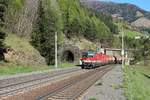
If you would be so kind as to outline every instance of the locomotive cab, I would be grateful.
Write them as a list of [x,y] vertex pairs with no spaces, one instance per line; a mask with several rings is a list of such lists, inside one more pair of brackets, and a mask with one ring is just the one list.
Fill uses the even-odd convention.
[[82,54],[82,58],[86,58],[93,57],[95,53],[91,51],[87,51],[89,52],[83,52]]
[[82,58],[80,60],[80,65],[83,70],[86,66],[86,68],[91,68],[92,64],[91,62],[91,58],[94,58],[92,57],[96,54],[95,53],[91,51],[86,51],[88,52],[83,52],[82,54]]

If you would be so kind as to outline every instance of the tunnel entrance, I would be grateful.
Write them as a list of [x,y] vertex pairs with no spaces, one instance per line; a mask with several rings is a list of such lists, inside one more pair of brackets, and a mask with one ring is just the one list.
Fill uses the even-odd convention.
[[81,53],[80,49],[76,46],[72,44],[66,44],[62,45],[59,49],[58,54],[58,58],[61,63],[71,63],[78,64],[79,62],[80,56],[81,58]]
[[74,55],[71,51],[67,50],[68,51],[64,51],[62,57],[61,57],[63,62],[66,62],[73,63],[75,59],[74,56]]

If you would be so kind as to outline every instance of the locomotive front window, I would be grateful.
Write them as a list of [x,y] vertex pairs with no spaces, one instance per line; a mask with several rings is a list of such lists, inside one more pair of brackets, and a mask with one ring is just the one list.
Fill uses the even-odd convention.
[[82,55],[83,58],[92,57],[93,57],[95,53],[93,52],[83,52]]
[[88,56],[88,53],[84,52],[83,54],[82,52],[82,57],[85,58],[89,57]]
[[92,54],[88,55],[88,57],[93,57],[94,55],[95,54]]
[[82,55],[82,58],[86,58],[88,56],[86,55]]

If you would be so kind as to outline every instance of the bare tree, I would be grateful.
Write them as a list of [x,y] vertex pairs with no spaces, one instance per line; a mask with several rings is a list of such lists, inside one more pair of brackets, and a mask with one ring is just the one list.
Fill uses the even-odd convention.
[[31,35],[34,20],[36,19],[38,6],[38,1],[40,0],[25,0],[24,5],[19,11],[10,11],[14,9],[13,8],[7,9],[9,10],[8,12],[8,16],[6,16],[6,25],[8,29],[12,32],[17,34],[18,35],[22,37],[30,38],[30,33]]

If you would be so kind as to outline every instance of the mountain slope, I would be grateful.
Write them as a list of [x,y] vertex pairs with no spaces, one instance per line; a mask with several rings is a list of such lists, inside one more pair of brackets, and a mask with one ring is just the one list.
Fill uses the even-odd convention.
[[150,28],[150,20],[144,17],[142,17],[140,18],[135,21],[130,24],[137,27],[141,27]]
[[[150,12],[144,10],[140,8],[135,5],[126,3],[121,4],[117,3],[109,2],[105,2],[94,0],[95,1],[89,0],[81,0],[82,4],[86,6],[95,10],[96,10],[96,12],[108,14],[113,16],[111,17],[122,18],[127,21],[131,23],[136,21],[136,23],[139,23],[139,22],[143,24],[141,24],[140,27],[149,27],[150,29],[149,25],[146,25],[149,23],[150,19]],[[142,20],[138,20],[140,18],[142,18],[140,17],[147,19],[145,20],[149,20],[146,24],[145,26],[145,22],[146,21],[142,22],[141,21]],[[139,25],[132,24],[135,26],[139,26]]]

